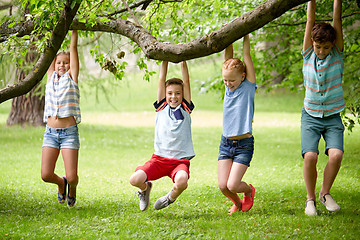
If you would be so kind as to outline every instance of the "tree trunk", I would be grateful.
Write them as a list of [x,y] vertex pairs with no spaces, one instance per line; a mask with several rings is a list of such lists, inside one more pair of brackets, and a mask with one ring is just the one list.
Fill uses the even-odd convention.
[[[37,88],[38,84],[27,94],[22,95],[13,99],[11,109],[9,116],[7,120],[7,125],[12,125],[19,124],[23,126],[27,125],[38,126],[43,126],[43,117],[45,101],[45,97],[41,93],[41,88]],[[29,51],[29,52],[24,63],[31,67],[36,60],[36,55],[35,51]],[[24,80],[27,74],[25,70],[17,68],[16,73],[18,82]]]

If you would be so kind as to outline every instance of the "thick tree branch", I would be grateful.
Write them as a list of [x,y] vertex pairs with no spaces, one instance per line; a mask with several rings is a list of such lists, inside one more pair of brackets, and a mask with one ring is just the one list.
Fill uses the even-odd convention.
[[80,5],[80,3],[76,3],[72,10],[70,7],[73,0],[69,0],[65,6],[58,22],[50,38],[49,43],[30,73],[26,77],[24,80],[18,83],[0,90],[0,103],[12,98],[28,93],[37,83],[41,81],[51,63],[60,47],[66,35],[74,17],[75,16]]
[[9,37],[11,35],[16,34],[17,37],[22,37],[26,35],[28,35],[32,32],[34,28],[34,24],[35,24],[33,20],[27,20],[23,22],[17,23],[13,26],[10,28],[7,26],[11,23],[10,22],[6,22],[2,25],[0,27],[0,43],[6,41]]
[[[116,33],[124,36],[136,42],[148,58],[158,60],[176,62],[203,57],[219,52],[226,48],[227,46],[246,35],[262,27],[291,9],[309,0],[268,0],[253,10],[236,19],[217,30],[207,35],[193,41],[179,45],[167,44],[160,42],[145,29],[129,21],[120,19],[103,22],[99,19],[98,23],[91,27],[89,27],[75,19],[74,20],[71,29],[91,31],[98,31]],[[0,91],[0,103],[8,99],[27,93],[36,83],[40,81],[49,66],[57,51],[60,47],[69,26],[76,12],[65,8],[61,19],[57,27],[59,30],[55,30],[50,41],[54,44],[46,50],[41,57],[31,73],[25,79],[22,83],[4,89]],[[33,23],[28,22],[16,25],[9,29],[5,26],[1,26],[0,31],[0,41],[6,39],[7,35],[17,33],[19,36],[30,33],[34,27]]]
[[309,0],[269,0],[253,10],[234,20],[225,26],[207,35],[184,44],[179,45],[167,44],[160,42],[145,29],[132,23],[132,22],[120,19],[102,23],[100,21],[92,27],[88,28],[84,23],[80,23],[75,18],[72,28],[80,30],[100,31],[116,33],[127,37],[137,43],[148,58],[158,60],[176,62],[203,57],[221,51],[231,44],[245,35],[254,31],[262,27],[273,20],[277,18],[292,8],[308,1]]

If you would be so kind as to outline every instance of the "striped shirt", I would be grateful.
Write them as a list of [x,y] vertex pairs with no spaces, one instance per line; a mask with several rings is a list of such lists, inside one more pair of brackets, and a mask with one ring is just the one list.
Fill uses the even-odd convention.
[[325,59],[319,59],[314,51],[313,46],[309,47],[306,51],[301,51],[304,59],[303,66],[304,85],[306,89],[304,103],[304,107],[307,113],[312,116],[321,118],[336,114],[342,111],[345,107],[345,103],[343,95],[342,82],[344,61],[343,60],[343,54],[336,45],[335,45],[329,54]]
[[47,122],[49,116],[55,116],[59,118],[64,118],[74,116],[77,124],[81,122],[81,116],[79,104],[79,99],[80,97],[78,85],[75,81],[72,80],[68,72],[64,74],[59,78],[58,73],[54,72],[50,80],[46,85],[45,96],[45,104],[44,117],[43,121]]

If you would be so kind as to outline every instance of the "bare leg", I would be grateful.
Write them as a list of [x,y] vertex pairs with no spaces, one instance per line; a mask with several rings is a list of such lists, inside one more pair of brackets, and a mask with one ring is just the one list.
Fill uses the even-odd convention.
[[228,186],[228,182],[233,163],[231,159],[225,159],[223,160],[219,160],[218,163],[218,185],[221,192],[228,198],[232,201],[237,208],[237,209],[241,209],[241,200],[237,194],[236,192],[233,192],[229,190]]
[[61,151],[64,163],[66,176],[69,186],[69,191],[68,195],[71,197],[75,197],[76,195],[76,188],[78,184],[78,149],[62,149]]
[[313,152],[308,152],[304,154],[304,161],[303,172],[304,178],[307,194],[307,199],[310,200],[315,200],[316,198],[315,193],[315,189],[317,177],[317,170],[316,168],[318,156],[317,153]]
[[244,175],[248,168],[246,165],[234,162],[232,166],[228,180],[227,186],[230,191],[234,193],[245,193],[245,195],[250,197],[252,192],[252,189],[246,182],[242,181],[242,179]]
[[147,177],[146,173],[142,170],[137,170],[136,172],[132,174],[129,181],[130,181],[130,184],[134,186],[139,188],[141,190],[145,190],[147,186],[146,183]]
[[58,185],[58,192],[61,194],[65,193],[64,192],[64,180],[56,174],[54,173],[57,160],[60,151],[58,149],[50,147],[43,147],[42,150],[41,171],[41,177],[43,181],[56,184]]
[[176,199],[188,186],[188,177],[189,179],[187,172],[183,170],[181,170],[177,172],[175,176],[174,181],[173,187],[170,196],[172,199]]
[[334,182],[340,168],[342,160],[343,154],[342,150],[336,149],[329,149],[328,152],[329,156],[329,160],[324,170],[324,175],[323,184],[320,192],[321,196],[322,196],[330,192],[330,190]]

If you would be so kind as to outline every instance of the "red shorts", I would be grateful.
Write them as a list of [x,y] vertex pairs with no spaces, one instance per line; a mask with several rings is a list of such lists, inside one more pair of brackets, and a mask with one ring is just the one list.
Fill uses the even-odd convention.
[[167,158],[159,156],[153,154],[150,160],[148,161],[142,166],[137,167],[135,171],[139,170],[143,170],[146,173],[147,177],[147,181],[154,180],[158,179],[162,177],[167,176],[171,178],[174,183],[175,174],[179,171],[184,170],[188,175],[190,179],[189,169],[190,165],[190,160],[184,159]]

